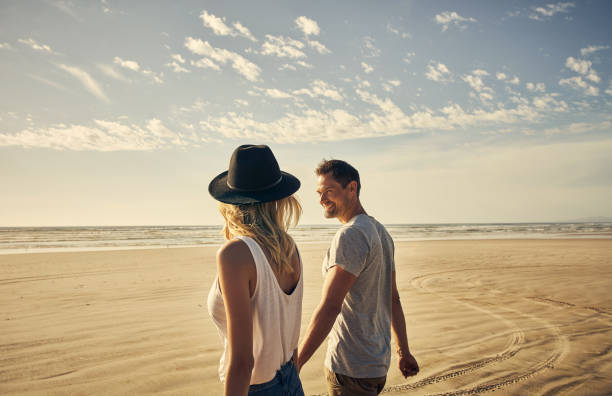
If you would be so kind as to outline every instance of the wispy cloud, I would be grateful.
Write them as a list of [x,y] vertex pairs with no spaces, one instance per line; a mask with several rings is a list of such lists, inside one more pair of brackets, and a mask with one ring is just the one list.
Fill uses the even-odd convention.
[[368,74],[372,72],[375,69],[372,66],[364,62],[361,62],[361,67],[363,68],[364,72]]
[[296,25],[304,34],[306,36],[314,35],[315,36],[319,35],[320,29],[317,22],[304,16],[299,16],[295,21]]
[[545,84],[543,83],[537,83],[535,84],[531,82],[527,82],[529,83],[526,83],[526,87],[529,91],[536,92],[545,92],[546,88]]
[[300,41],[288,37],[280,36],[266,35],[266,41],[263,43],[261,51],[262,55],[274,55],[278,57],[286,57],[295,59],[300,58],[305,58],[306,56],[302,49],[304,48],[304,44]]
[[599,89],[589,84],[583,80],[581,76],[575,76],[568,78],[562,79],[559,81],[559,85],[564,86],[568,86],[577,89],[583,89],[585,95],[590,96],[599,96]]
[[[212,47],[207,41],[204,42],[199,39],[195,39],[191,37],[187,37],[185,40],[185,47],[195,54],[205,56],[221,64],[231,63],[233,69],[248,80],[251,81],[257,81],[259,77],[261,70],[257,65],[238,54],[225,49]],[[213,62],[208,62],[211,68],[219,67]]]
[[308,40],[308,45],[316,50],[318,53],[323,54],[328,54],[332,52],[324,45],[318,41],[314,40]]
[[435,64],[428,64],[427,71],[425,75],[427,79],[438,82],[444,82],[449,81],[450,77],[450,72],[446,65],[440,63]]
[[159,74],[154,72],[149,69],[141,69],[140,65],[136,61],[128,60],[124,60],[116,55],[112,61],[122,67],[141,74],[151,79],[155,82],[160,84],[164,82],[162,78],[163,74]]
[[50,80],[42,77],[40,76],[28,74],[29,77],[45,84],[61,90],[64,91],[69,91],[67,88],[55,81]]
[[403,59],[403,61],[408,64],[410,64],[411,63],[413,58],[416,54],[415,52],[411,52],[407,53]]
[[77,67],[60,64],[56,66],[62,70],[63,70],[71,75],[80,81],[85,88],[87,90],[95,96],[105,102],[109,103],[110,101],[98,83],[85,71]]
[[436,15],[434,19],[436,23],[442,25],[442,32],[447,31],[450,26],[454,26],[462,30],[467,28],[467,23],[474,23],[478,21],[474,18],[470,17],[464,17],[460,15],[454,11],[445,11]]
[[577,59],[570,56],[566,60],[565,66],[570,69],[578,73],[584,75],[588,79],[593,82],[598,83],[600,79],[596,72],[592,67],[592,62],[587,60]]
[[154,118],[146,122],[144,127],[132,124],[124,124],[114,121],[94,120],[93,125],[70,125],[60,124],[46,128],[34,129],[26,129],[14,134],[0,133],[0,146],[18,146],[28,148],[47,148],[59,150],[90,151],[147,151],[159,149],[171,146],[182,146],[188,144],[181,134],[171,131],[159,120]]
[[556,14],[561,13],[568,13],[570,8],[575,7],[575,4],[570,2],[561,2],[554,4],[548,4],[545,6],[536,7],[532,7],[532,12],[529,16],[530,19],[541,21],[545,20],[550,18]]
[[399,36],[404,39],[411,38],[411,35],[405,32],[400,31],[399,29],[395,28],[389,23],[388,23],[386,27],[387,31],[391,33]]
[[591,45],[589,46],[581,49],[580,52],[582,56],[587,56],[595,52],[608,49],[611,47],[607,46],[595,46]]
[[171,67],[175,73],[189,73],[190,71],[184,67],[183,66],[186,62],[186,60],[179,54],[173,54],[171,55],[172,61],[166,64],[166,66]]
[[119,57],[115,56],[117,57],[114,57],[113,62],[124,68],[134,71],[138,71],[141,69],[140,68],[139,64],[135,61],[128,60],[124,60]]
[[68,15],[73,18],[79,22],[82,22],[83,20],[76,12],[73,8],[74,6],[72,2],[59,0],[54,0],[56,1],[47,1],[48,4],[56,8],[67,15]]
[[387,92],[392,92],[394,87],[398,87],[401,85],[401,81],[399,80],[389,80],[386,82],[382,83],[383,89]]
[[12,49],[12,47],[9,43],[5,42],[4,43],[0,43],[0,49]]
[[362,51],[362,55],[367,58],[379,57],[381,53],[380,49],[376,47],[374,38],[369,36],[367,36],[363,38],[363,43],[361,51]]
[[342,101],[343,97],[339,91],[336,87],[324,81],[320,80],[316,80],[311,83],[309,88],[305,88],[293,91],[293,95],[305,95],[311,97],[311,98],[320,97],[328,98],[337,101]]
[[210,28],[215,35],[224,36],[241,36],[246,38],[254,42],[258,41],[257,40],[248,29],[239,22],[234,22],[232,25],[233,27],[228,26],[225,22],[225,17],[221,18],[209,13],[205,10],[199,15],[203,22],[204,26]]
[[98,64],[97,66],[103,74],[114,79],[124,82],[131,82],[131,80],[125,76],[115,69],[112,65],[104,64]]
[[50,46],[43,44],[38,43],[37,41],[31,38],[30,38],[25,39],[21,38],[17,41],[23,44],[28,46],[33,49],[39,51],[51,53],[54,53]]
[[276,99],[281,99],[292,98],[292,95],[289,94],[283,91],[276,89],[266,89],[264,92],[266,96]]

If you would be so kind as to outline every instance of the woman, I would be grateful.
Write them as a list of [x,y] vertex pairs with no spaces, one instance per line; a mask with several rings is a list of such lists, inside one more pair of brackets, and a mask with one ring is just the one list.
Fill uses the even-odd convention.
[[220,379],[225,382],[225,395],[304,395],[294,363],[300,331],[303,288],[301,260],[294,242],[287,232],[289,226],[297,224],[302,208],[293,194],[300,188],[300,180],[281,170],[271,150],[266,146],[242,145],[233,152],[228,170],[215,177],[209,185],[209,193],[220,202],[219,209],[225,220],[224,232],[227,242],[217,253],[217,276],[208,297],[209,312],[224,341],[224,352],[221,358],[219,371]]

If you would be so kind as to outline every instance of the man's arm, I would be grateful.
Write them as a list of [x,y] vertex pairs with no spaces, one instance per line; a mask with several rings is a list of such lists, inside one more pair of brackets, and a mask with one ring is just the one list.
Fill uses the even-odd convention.
[[411,355],[408,344],[405,320],[403,311],[396,282],[396,274],[394,270],[392,273],[392,332],[395,341],[398,347],[399,361],[399,368],[405,378],[406,377],[418,374],[419,369],[418,364],[415,358]]
[[297,367],[299,371],[303,365],[307,362],[330,332],[338,314],[340,313],[343,302],[346,295],[356,280],[356,276],[338,266],[334,266],[327,273],[323,287],[322,299],[314,313],[305,336],[298,350],[298,356]]

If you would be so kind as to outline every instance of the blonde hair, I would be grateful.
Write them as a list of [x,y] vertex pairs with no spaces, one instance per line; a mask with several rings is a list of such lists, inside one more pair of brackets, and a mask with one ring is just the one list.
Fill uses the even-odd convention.
[[271,256],[273,269],[278,273],[292,273],[293,269],[290,262],[295,246],[294,240],[287,232],[289,227],[297,225],[302,212],[301,204],[294,195],[275,201],[241,205],[219,203],[219,210],[226,221],[222,232],[228,241],[236,236],[247,236],[256,240]]

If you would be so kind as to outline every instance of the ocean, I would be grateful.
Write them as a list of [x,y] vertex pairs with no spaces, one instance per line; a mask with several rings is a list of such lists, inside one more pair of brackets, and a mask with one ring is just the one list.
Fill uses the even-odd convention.
[[[92,226],[90,227],[0,227],[0,254],[69,251],[111,250],[128,249],[187,247],[222,244],[221,226]],[[612,238],[612,222],[604,223],[525,223],[473,224],[390,224],[385,226],[396,241],[479,239],[548,239],[571,238]],[[289,231],[298,244],[311,243],[328,243],[340,225],[301,225]]]

